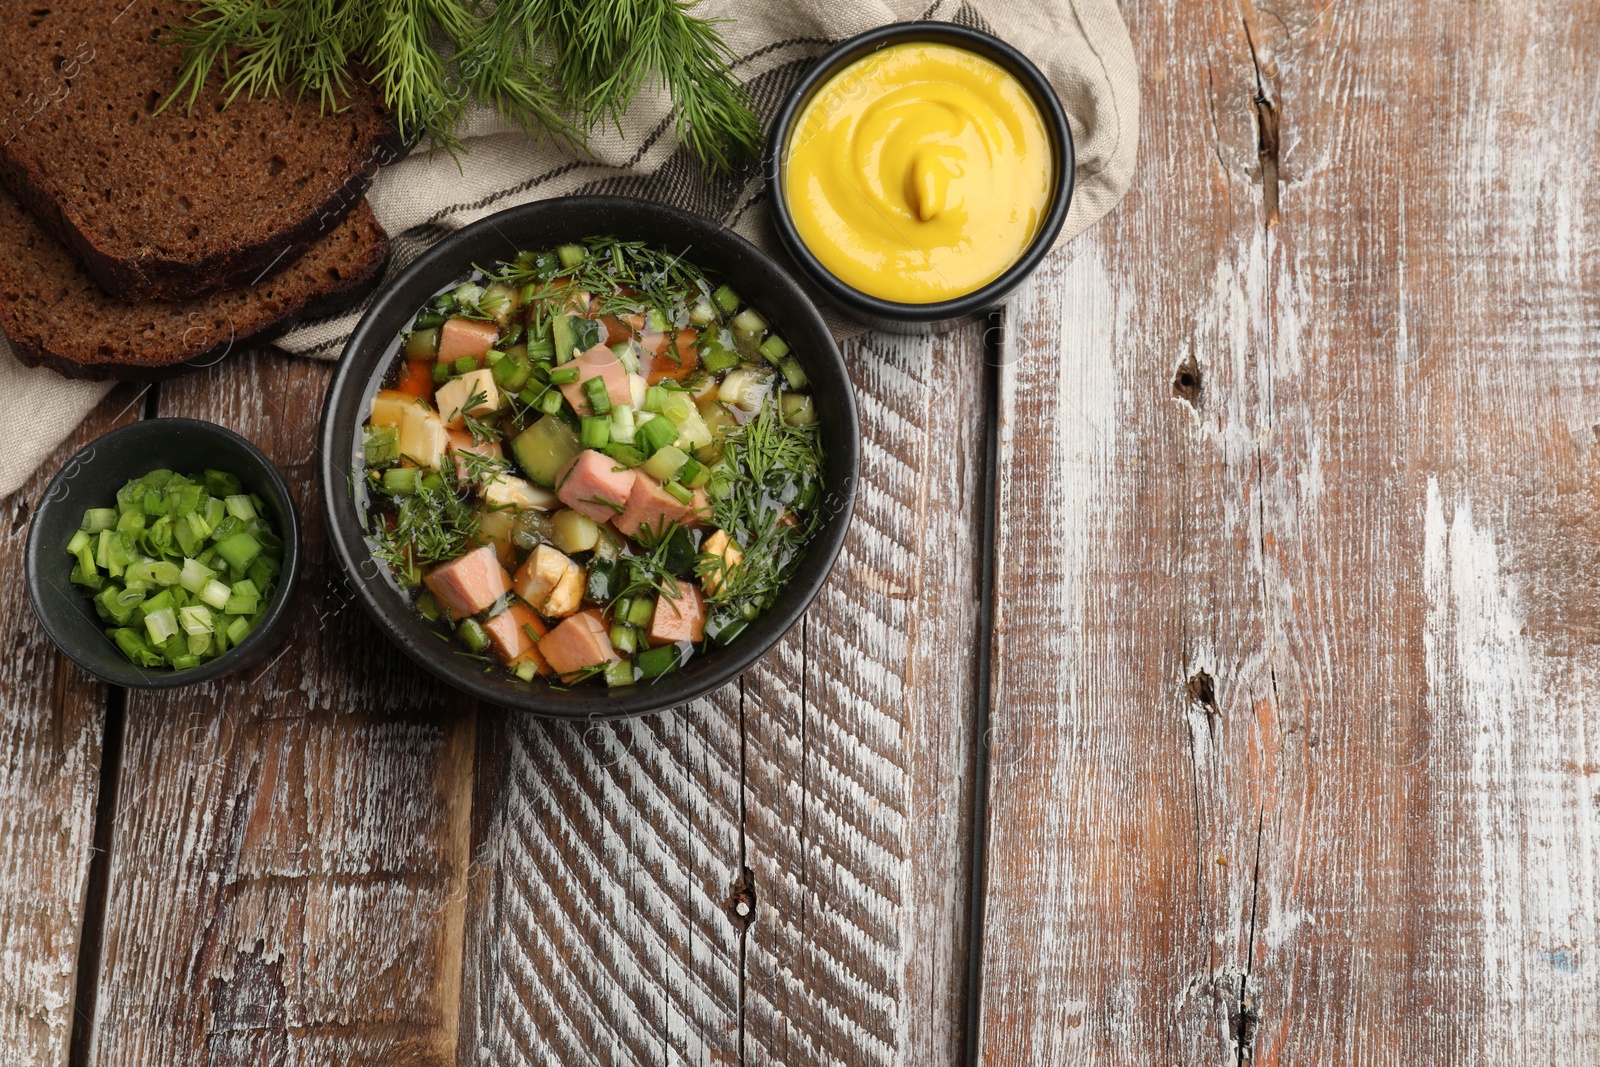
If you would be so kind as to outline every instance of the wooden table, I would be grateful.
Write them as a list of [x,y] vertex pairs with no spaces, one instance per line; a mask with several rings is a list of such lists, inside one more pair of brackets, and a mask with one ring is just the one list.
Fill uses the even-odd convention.
[[[616,724],[553,725],[475,705],[436,684],[388,646],[335,580],[315,503],[313,432],[329,367],[262,353],[142,393],[121,387],[6,510],[0,588],[0,1063],[11,1064],[950,1064],[975,1055],[988,1064],[1594,1064],[1600,1060],[1600,10],[1589,1],[1127,2],[1145,81],[1140,173],[1120,209],[1053,258],[995,324],[926,340],[870,336],[847,347],[861,403],[865,478],[849,547],[809,618],[738,684],[676,713]],[[292,648],[253,676],[166,696],[108,690],[66,665],[34,627],[19,575],[30,506],[67,450],[120,422],[158,414],[209,417],[260,442],[299,488],[310,559]]]

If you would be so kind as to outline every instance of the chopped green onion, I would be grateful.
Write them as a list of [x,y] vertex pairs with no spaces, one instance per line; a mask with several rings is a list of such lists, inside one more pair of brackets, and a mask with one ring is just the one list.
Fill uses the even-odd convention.
[[670,444],[660,448],[646,460],[642,469],[660,482],[669,482],[690,459],[682,450]]
[[556,255],[562,268],[569,269],[576,267],[587,259],[587,251],[583,246],[574,244],[567,244],[556,247]]
[[609,664],[604,672],[604,679],[608,687],[619,687],[633,685],[635,681],[634,663],[626,659]]
[[779,361],[778,365],[789,387],[796,390],[806,388],[809,384],[809,379],[797,358],[791,354],[784,357]]
[[65,550],[70,554],[77,555],[90,545],[90,535],[82,529],[75,532],[69,540]]
[[627,404],[613,406],[610,418],[611,422],[610,439],[615,442],[622,443],[632,443],[636,426],[633,407]]
[[709,468],[695,459],[689,457],[678,472],[678,480],[689,489],[700,488],[706,485],[710,478],[711,473]]
[[242,531],[217,542],[216,547],[219,554],[231,567],[242,571],[251,563],[260,552],[262,547],[260,542],[248,532]]
[[612,404],[604,378],[598,375],[585,380],[582,386],[582,390],[593,411],[597,415],[606,415],[612,410]]
[[638,425],[634,437],[635,442],[646,455],[652,454],[659,449],[676,441],[678,434],[677,428],[669,418],[657,417]]
[[731,320],[730,327],[737,334],[753,339],[759,337],[767,328],[767,322],[752,308],[746,308]]
[[256,511],[250,497],[243,494],[226,497],[225,504],[228,513],[243,521],[250,521],[257,517]]
[[579,371],[577,367],[569,366],[564,366],[552,370],[549,375],[551,384],[556,385],[577,383]]
[[658,385],[647,387],[643,405],[644,410],[653,413],[662,413],[662,404],[666,401],[667,390]]
[[584,449],[601,449],[609,443],[611,436],[611,420],[605,417],[591,416],[583,418],[581,422],[580,443]]
[[449,364],[442,363],[438,363],[433,366],[431,373],[431,377],[435,384],[442,384],[449,380],[451,376],[451,368]]
[[178,613],[179,624],[186,634],[192,636],[202,634],[208,635],[213,632],[214,626],[211,614],[207,607],[200,605],[192,605],[181,608]]
[[757,350],[772,363],[777,364],[789,353],[789,346],[778,334],[769,334]]
[[693,496],[692,492],[676,482],[668,482],[663,485],[663,489],[671,495],[681,503],[686,504],[690,504],[693,500]]
[[479,363],[476,358],[469,356],[464,356],[456,360],[451,364],[451,368],[454,374],[459,375],[467,374],[479,368]]
[[253,625],[251,621],[244,617],[238,617],[229,623],[225,632],[230,645],[237,645],[242,642],[251,630]]
[[152,643],[162,643],[180,631],[175,610],[170,606],[145,615],[144,623],[149,639]]
[[712,296],[712,301],[724,315],[732,315],[739,308],[740,300],[736,293],[727,285],[721,285]]
[[82,530],[89,534],[96,534],[115,526],[119,517],[116,508],[91,508],[86,510],[81,526]]
[[211,607],[220,611],[224,609],[231,595],[231,591],[227,584],[214,579],[207,582],[197,594],[202,602]]
[[620,624],[614,624],[610,627],[609,634],[610,643],[622,655],[630,655],[637,650],[638,644],[637,631],[628,626]]

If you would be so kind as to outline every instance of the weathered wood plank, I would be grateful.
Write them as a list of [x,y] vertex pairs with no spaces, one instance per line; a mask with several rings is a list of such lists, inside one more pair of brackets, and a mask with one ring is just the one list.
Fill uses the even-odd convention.
[[[1584,961],[1600,921],[1594,758],[1597,594],[1583,562],[1600,555],[1593,476],[1597,303],[1596,167],[1597,14],[1585,5],[1548,3],[1513,20],[1491,9],[1388,3],[1346,11],[1311,2],[1265,8],[1128,6],[1149,92],[1141,174],[1127,203],[1040,278],[1016,317],[1060,324],[1016,346],[1061,360],[1007,365],[1003,437],[983,1047],[989,1062],[1588,1062],[1600,1054],[1600,972]],[[1523,86],[1566,86],[1529,115]]]
[[160,412],[205,417],[241,431],[273,457],[296,492],[307,559],[293,635],[282,657],[243,676],[166,695],[129,693],[91,1057],[98,1065],[193,1063],[453,1063],[455,1059],[474,745],[474,708],[437,684],[381,639],[337,580],[316,501],[315,428],[330,367],[274,355],[246,354],[162,388]]
[[0,1064],[59,1067],[67,1063],[75,1000],[75,981],[92,852],[108,688],[72,665],[39,629],[26,592],[23,574],[24,548],[32,515],[45,486],[71,454],[102,433],[140,417],[143,393],[136,386],[116,389],[43,464],[31,480],[6,500],[0,538],[0,677]]
[[672,713],[616,723],[555,724],[512,712],[486,712],[479,747],[480,786],[473,851],[475,879],[467,968],[472,995],[463,1005],[463,1038],[459,1063],[732,1064],[738,1062],[739,930],[724,909],[739,863],[739,692],[736,684]]
[[747,935],[745,1063],[940,1064],[959,1060],[965,975],[972,725],[974,720],[984,403],[982,332],[974,326],[936,340],[869,336],[847,347],[862,416],[863,468],[852,532],[829,583],[801,626],[745,678],[746,852],[759,914]]
[[[1600,782],[1592,741],[1600,727],[1600,602],[1588,563],[1600,556],[1594,402],[1600,366],[1600,11],[1591,3],[1546,0],[1512,12],[1440,2],[1378,4],[1343,18],[1321,17],[1315,3],[1291,3],[1253,20],[1253,39],[1282,128],[1282,221],[1264,250],[1272,332],[1273,436],[1280,461],[1263,479],[1264,572],[1276,591],[1274,648],[1279,686],[1279,768],[1263,767],[1261,856],[1251,974],[1258,1060],[1324,1059],[1331,1048],[1368,1063],[1593,1062],[1600,1058],[1600,855]],[[1334,1007],[1343,988],[1364,990],[1360,1006]]]

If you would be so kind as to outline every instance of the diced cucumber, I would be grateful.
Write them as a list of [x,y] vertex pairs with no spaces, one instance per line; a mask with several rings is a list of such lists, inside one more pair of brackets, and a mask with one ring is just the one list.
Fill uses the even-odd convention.
[[676,670],[681,664],[681,655],[677,645],[666,645],[647,650],[638,654],[635,661],[641,677],[645,679],[654,679]]
[[580,354],[600,343],[600,324],[595,320],[571,314],[555,316],[552,320],[551,331],[556,363],[563,364],[570,361],[576,352]]
[[405,353],[408,359],[423,359],[432,360],[436,357],[439,338],[439,329],[435,327],[413,330],[405,339]]
[[532,481],[547,488],[554,488],[562,468],[583,450],[578,435],[564,420],[548,414],[529,427],[512,441],[511,448],[517,463]]

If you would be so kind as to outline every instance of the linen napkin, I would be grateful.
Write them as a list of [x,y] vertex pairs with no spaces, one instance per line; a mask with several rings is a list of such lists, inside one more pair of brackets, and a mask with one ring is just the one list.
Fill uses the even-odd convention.
[[[1121,199],[1132,178],[1138,137],[1139,85],[1131,42],[1114,0],[874,0],[847,5],[831,0],[787,0],[779,5],[751,0],[703,0],[696,13],[717,19],[759,116],[767,123],[815,58],[839,40],[889,22],[932,19],[964,24],[995,34],[1026,53],[1053,84],[1069,118],[1076,150],[1075,195],[1057,245],[1095,223]],[[670,96],[649,88],[637,97],[618,127],[596,130],[584,159],[550,139],[536,140],[485,110],[470,115],[460,158],[420,150],[380,171],[367,197],[394,244],[385,277],[392,277],[444,235],[487,215],[525,202],[575,193],[628,195],[661,200],[718,220],[784,260],[767,218],[763,179],[756,165],[732,177],[707,177],[689,150],[676,142]],[[18,409],[37,413],[38,424],[0,457],[0,497],[14,492],[108,391],[111,383],[68,381],[45,369],[25,369],[7,350],[0,354],[0,393],[22,402]],[[303,356],[333,360],[366,307],[362,304],[332,317],[305,321],[275,341],[275,347]],[[840,317],[828,318],[840,338],[864,329]]]

